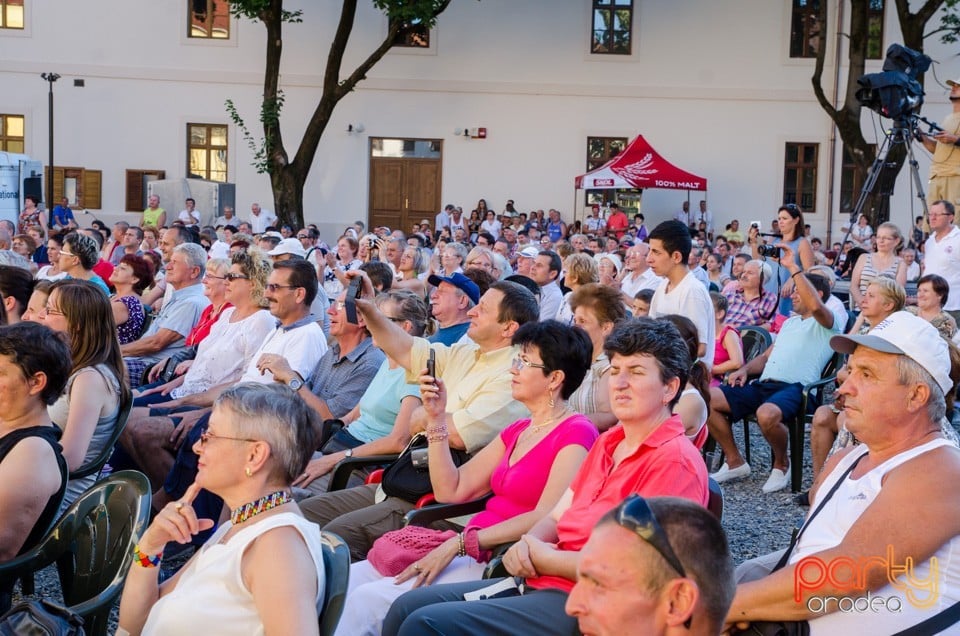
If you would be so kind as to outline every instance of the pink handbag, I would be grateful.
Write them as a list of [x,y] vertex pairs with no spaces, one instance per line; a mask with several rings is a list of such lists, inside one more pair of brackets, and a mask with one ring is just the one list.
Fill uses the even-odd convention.
[[407,526],[398,530],[388,532],[376,540],[367,555],[367,559],[379,573],[385,576],[395,576],[399,574],[412,564],[449,539],[457,536],[457,533],[451,530],[444,531],[418,526]]

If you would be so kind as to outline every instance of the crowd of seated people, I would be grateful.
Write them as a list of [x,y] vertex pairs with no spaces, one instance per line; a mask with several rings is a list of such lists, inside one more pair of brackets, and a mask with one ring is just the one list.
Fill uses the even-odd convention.
[[[310,633],[323,597],[324,572],[317,547],[320,528],[345,539],[354,561],[341,633],[489,633],[491,626],[509,625],[511,633],[588,633],[627,619],[653,620],[651,633],[736,631],[760,620],[809,620],[841,624],[779,597],[783,583],[809,556],[867,555],[863,546],[839,535],[833,545],[800,540],[778,569],[763,561],[765,584],[739,574],[735,596],[724,535],[705,509],[708,471],[699,451],[709,432],[723,450],[726,462],[713,476],[719,483],[751,473],[735,444],[730,425],[743,417],[754,417],[773,449],[773,468],[763,492],[776,492],[789,485],[786,421],[795,418],[803,386],[820,377],[833,346],[854,355],[849,382],[841,375],[838,404],[817,412],[830,420],[822,443],[822,419],[814,418],[815,481],[808,498],[861,534],[899,502],[901,484],[933,455],[952,469],[956,439],[936,409],[927,409],[933,429],[906,399],[904,420],[914,428],[879,432],[856,394],[877,391],[873,356],[912,358],[935,382],[921,374],[882,377],[892,391],[936,401],[932,384],[951,394],[948,294],[945,278],[929,273],[918,281],[915,324],[902,318],[905,299],[901,232],[892,223],[879,226],[866,257],[854,260],[850,251],[827,266],[822,243],[805,236],[802,212],[795,205],[778,209],[777,238],[731,224],[725,233],[692,229],[670,220],[650,230],[637,218],[609,232],[563,221],[559,212],[499,215],[480,204],[473,224],[460,211],[410,232],[348,227],[330,250],[315,227],[254,234],[248,223],[215,228],[73,228],[46,239],[46,265],[35,238],[16,235],[16,253],[42,267],[31,276],[28,267],[0,266],[5,322],[44,323],[66,347],[68,367],[51,406],[30,423],[52,451],[48,493],[15,525],[20,541],[7,558],[35,540],[60,510],[97,478],[68,483],[54,478],[101,454],[127,401],[136,404],[111,464],[138,468],[150,476],[154,491],[155,521],[139,544],[121,611],[121,628],[131,633],[163,633],[182,620],[213,628],[231,611],[250,626]],[[437,521],[425,530],[435,543],[415,558],[396,560],[404,515],[418,503],[391,493],[390,476],[381,485],[358,485],[369,467],[353,474],[346,489],[328,493],[333,468],[348,458],[406,452],[410,439],[425,444],[429,490],[441,502],[459,502],[492,492],[484,512],[469,521]],[[903,476],[889,489],[884,481],[860,515],[828,508],[824,485],[844,487],[846,457],[866,459],[853,475],[872,470]],[[650,564],[664,572],[642,590],[627,590],[619,606],[597,600],[610,567],[628,565],[605,549],[613,537],[632,547],[637,581],[649,579]],[[950,561],[952,536],[945,532],[896,545],[921,561],[933,555]],[[193,544],[198,552],[172,580],[159,584],[156,564],[175,544]],[[479,581],[491,548],[515,541],[502,566],[525,582]],[[842,265],[856,280],[857,315],[851,316],[831,292]],[[745,327],[768,329],[774,346],[747,361],[738,331]],[[887,441],[915,443],[925,451],[884,465]],[[290,569],[289,580],[253,575],[261,558]],[[679,527],[711,537],[714,554],[698,554]],[[210,595],[213,582],[240,573],[244,586]],[[217,543],[232,555],[216,571],[204,571]],[[283,616],[267,607],[281,588],[292,610]],[[866,576],[860,591],[881,590],[885,581]],[[358,279],[363,291],[360,299],[347,298],[346,287]],[[497,598],[465,602],[491,584]],[[915,611],[897,624],[909,626],[927,617]],[[809,520],[811,535],[822,536],[819,516]],[[849,341],[830,340],[852,322]],[[919,325],[941,327],[937,343]],[[934,607],[944,610],[952,599],[952,589]],[[28,388],[38,375],[21,366]]]

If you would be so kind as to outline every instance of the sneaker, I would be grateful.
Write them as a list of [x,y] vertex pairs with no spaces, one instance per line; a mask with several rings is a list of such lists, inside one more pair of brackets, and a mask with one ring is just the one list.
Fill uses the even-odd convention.
[[790,476],[785,471],[773,468],[765,484],[763,485],[762,490],[765,493],[772,493],[786,488],[790,483]]
[[745,463],[732,469],[731,470],[726,462],[711,476],[717,483],[722,483],[747,477],[750,475],[751,471],[749,464]]

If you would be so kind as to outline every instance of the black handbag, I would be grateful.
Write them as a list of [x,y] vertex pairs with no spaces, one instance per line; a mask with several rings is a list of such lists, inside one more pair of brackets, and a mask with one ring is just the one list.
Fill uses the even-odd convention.
[[[432,487],[426,457],[428,442],[425,433],[418,433],[410,441],[397,460],[385,468],[381,483],[383,490],[388,496],[396,497],[415,504],[421,497],[432,492]],[[471,458],[466,452],[451,448],[450,451],[455,465],[460,466]]]
[[14,606],[0,618],[0,636],[28,635],[33,636],[83,636],[85,632],[83,627],[84,619],[71,610],[43,600],[29,600],[21,602]]

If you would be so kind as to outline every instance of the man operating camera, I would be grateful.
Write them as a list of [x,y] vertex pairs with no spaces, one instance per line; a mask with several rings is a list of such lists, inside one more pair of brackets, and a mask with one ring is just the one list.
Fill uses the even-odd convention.
[[928,205],[940,200],[949,201],[955,205],[960,204],[960,80],[946,80],[951,89],[949,98],[952,103],[952,112],[939,124],[943,130],[934,136],[923,134],[922,143],[927,150],[933,153],[927,195]]

